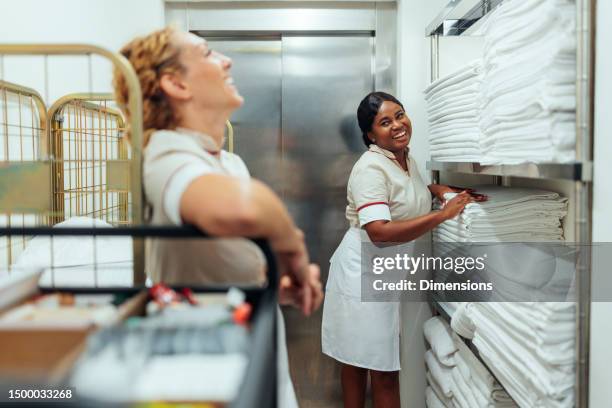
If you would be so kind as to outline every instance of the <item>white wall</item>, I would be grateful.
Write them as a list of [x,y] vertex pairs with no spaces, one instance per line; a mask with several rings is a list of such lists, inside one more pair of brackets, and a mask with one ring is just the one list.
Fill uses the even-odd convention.
[[[101,46],[116,51],[125,43],[134,37],[164,26],[164,0],[0,0],[1,20],[0,43],[87,43]],[[104,59],[92,57],[92,81],[89,80],[89,64],[86,57],[48,57],[48,81],[46,86],[44,61],[42,57],[14,57],[6,56],[0,66],[0,78],[36,89],[49,103],[68,93],[85,91],[104,92],[111,92],[111,66]]]
[[[612,183],[609,178],[612,173],[612,162],[609,157],[612,150],[612,117],[610,113],[612,106],[612,50],[609,41],[612,36],[612,27],[609,22],[612,18],[612,1],[597,1],[597,22],[596,81],[595,121],[594,162],[593,227],[593,242],[612,242],[612,212],[610,204],[612,200]],[[612,363],[612,348],[610,347],[612,335],[612,303],[593,303],[591,313],[590,397],[590,407],[596,408],[609,406],[612,399],[612,375],[609,370]],[[609,270],[595,271],[592,284],[595,288],[599,280],[598,273],[610,274]]]
[[[423,91],[429,82],[429,42],[424,35],[426,26],[448,2],[447,0],[399,0],[398,9],[398,80],[399,98],[404,105],[413,123],[413,134],[410,146],[412,155],[417,160],[421,174],[429,180],[429,176],[425,169],[425,164],[429,154],[427,118],[423,96]],[[401,361],[400,386],[402,407],[425,408],[425,390],[426,386],[424,360],[425,342],[423,336],[422,325],[431,315],[428,304],[410,302],[402,304],[401,315],[402,322],[401,341]]]

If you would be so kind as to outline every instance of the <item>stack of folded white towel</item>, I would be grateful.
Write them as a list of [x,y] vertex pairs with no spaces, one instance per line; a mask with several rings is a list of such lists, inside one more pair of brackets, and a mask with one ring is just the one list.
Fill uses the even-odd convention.
[[[488,201],[480,203],[470,203],[458,217],[443,223],[433,231],[433,236],[435,241],[462,242],[494,242],[559,241],[563,240],[563,232],[561,220],[567,213],[567,199],[560,197],[557,193],[535,189],[503,187],[499,186],[485,186],[477,188],[478,192],[488,195]],[[455,193],[449,193],[444,198],[451,199]],[[437,208],[441,207],[442,203],[436,203]]]
[[[563,241],[561,222],[567,211],[567,200],[552,192],[530,189],[493,186],[476,189],[490,197],[487,202],[469,204],[459,217],[443,224],[434,231],[434,238],[443,246],[455,242],[512,242],[508,244],[487,246],[487,252],[500,250],[486,262],[489,270],[491,260],[496,262],[488,279],[494,282],[495,294],[508,302],[458,302],[447,306],[444,310],[452,310],[451,328],[463,337],[472,339],[481,357],[520,407],[571,407],[574,401],[573,391],[574,375],[575,304],[571,302],[545,302],[517,301],[517,294],[533,292],[539,295],[558,287],[569,288],[574,272],[574,261],[557,255],[566,249],[560,245],[548,247],[533,243],[540,241]],[[520,256],[512,249],[520,245]],[[522,245],[520,241],[531,241]]]
[[574,403],[573,389],[575,378],[575,351],[575,304],[568,302],[508,302],[502,303],[482,302],[472,304],[469,313],[475,327],[473,341],[483,359],[521,407],[572,407]]
[[479,104],[480,86],[482,74],[482,61],[478,60],[471,63],[457,71],[434,82],[425,90],[425,98],[427,102],[427,106],[430,134],[430,150],[432,158],[441,161],[465,161],[469,162],[478,161],[480,157],[479,142]]
[[439,317],[433,317],[424,324],[424,335],[432,348],[425,353],[425,361],[427,368],[427,375],[426,403],[429,408],[456,407],[462,408],[487,407],[517,407],[515,403],[472,352],[457,335],[452,333],[447,323]]
[[513,164],[525,162],[567,162],[575,159],[575,87],[576,75],[575,2],[568,0],[508,0],[494,11],[483,27],[485,43],[481,92],[480,123],[481,136],[480,147],[483,157],[480,162],[484,164]]

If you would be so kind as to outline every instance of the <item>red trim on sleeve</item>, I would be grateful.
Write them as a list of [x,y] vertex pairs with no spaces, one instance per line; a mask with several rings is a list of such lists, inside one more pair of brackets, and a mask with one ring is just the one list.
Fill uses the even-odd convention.
[[361,206],[355,210],[358,212],[363,209],[370,206],[383,204],[388,206],[388,203],[386,202],[371,202],[373,203],[368,203]]

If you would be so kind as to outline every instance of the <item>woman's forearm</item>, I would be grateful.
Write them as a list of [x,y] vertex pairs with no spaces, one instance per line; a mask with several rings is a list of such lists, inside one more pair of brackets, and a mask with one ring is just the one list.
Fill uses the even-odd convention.
[[372,222],[366,225],[365,229],[369,237],[372,242],[407,242],[412,241],[423,235],[448,219],[447,214],[443,211],[433,211],[425,215],[406,220],[396,221],[385,221],[381,220]]
[[299,234],[285,206],[273,191],[261,182],[252,179],[246,180],[234,177],[222,175],[204,175],[193,181],[188,187],[181,197],[181,216],[184,221],[195,225],[213,235],[222,236],[237,236],[266,238],[270,240],[275,249],[281,251],[299,250],[301,243]]

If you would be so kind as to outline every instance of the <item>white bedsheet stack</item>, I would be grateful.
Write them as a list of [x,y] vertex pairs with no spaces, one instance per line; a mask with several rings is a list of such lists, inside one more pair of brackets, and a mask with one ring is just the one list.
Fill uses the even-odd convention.
[[[480,203],[472,203],[468,204],[462,214],[454,219],[445,222],[435,229],[433,233],[434,240],[452,242],[512,242],[555,241],[563,240],[563,234],[561,219],[567,214],[567,198],[562,198],[556,193],[542,190],[493,186],[477,187],[477,191],[488,196],[488,201]],[[455,194],[448,194],[446,198],[450,199]],[[440,202],[436,206],[440,208]]]
[[[42,286],[55,286],[88,287],[94,286],[107,287],[128,287],[133,285],[133,264],[132,237],[116,237],[112,236],[92,237],[66,236],[55,237],[37,236],[30,241],[13,266],[18,270],[43,269],[44,271],[39,283]],[[74,217],[53,226],[59,228],[111,228],[113,226],[101,220],[87,217]]]
[[485,43],[484,48],[484,64],[481,90],[480,125],[481,135],[480,146],[483,156],[480,162],[484,164],[514,164],[526,162],[566,162],[575,160],[575,91],[576,71],[575,2],[568,0],[508,0],[493,12],[483,27]]
[[517,406],[499,384],[457,335],[453,334],[447,323],[439,317],[433,317],[424,324],[424,334],[431,347],[425,354],[428,386],[426,393],[426,403],[429,408],[452,407],[466,408],[483,407],[513,407]]
[[435,81],[425,89],[430,133],[430,151],[433,159],[441,161],[478,161],[481,155],[479,145],[480,134],[479,125],[479,104],[480,86],[482,74],[482,60],[477,60],[449,75]]
[[470,312],[475,328],[473,342],[483,359],[512,396],[521,407],[574,407],[573,389],[575,378],[574,368],[575,308],[574,303],[548,302],[473,303]]

